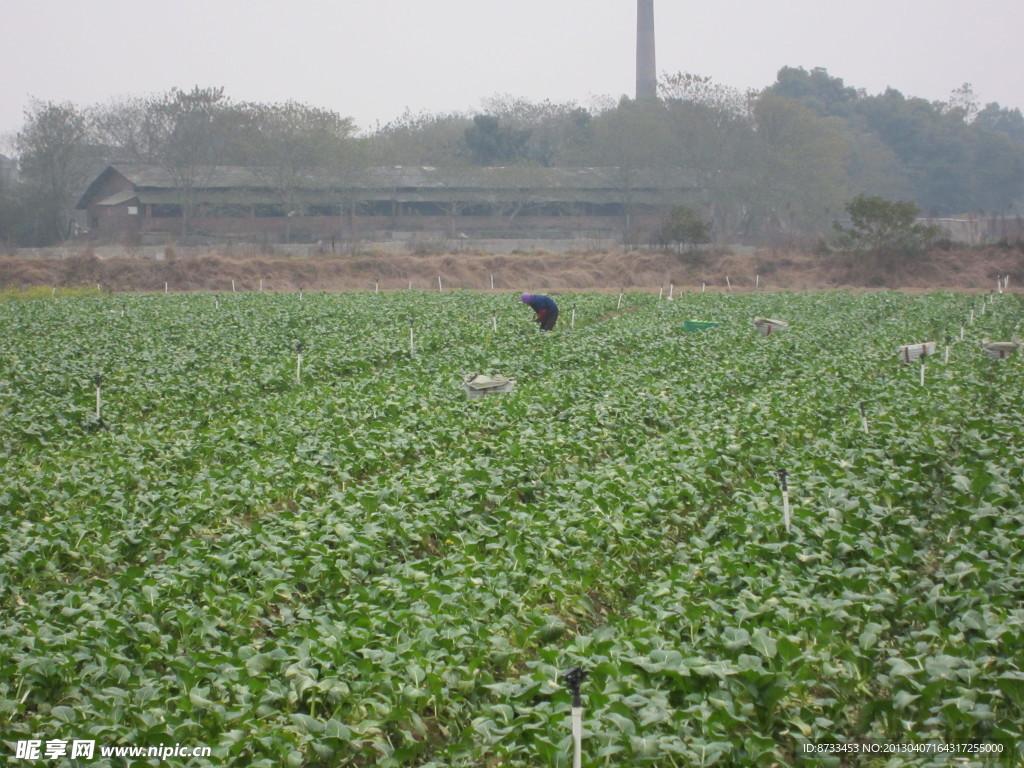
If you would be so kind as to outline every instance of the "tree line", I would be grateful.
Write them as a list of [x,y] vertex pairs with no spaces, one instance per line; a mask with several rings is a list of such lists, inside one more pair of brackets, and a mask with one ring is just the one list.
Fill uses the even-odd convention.
[[288,211],[301,205],[296,196],[302,176],[319,171],[344,176],[374,165],[520,165],[527,180],[530,167],[615,167],[626,187],[637,168],[674,167],[692,173],[704,199],[702,215],[716,240],[809,242],[828,234],[856,195],[910,202],[927,215],[985,214],[1018,217],[1024,197],[1024,117],[1019,109],[979,104],[968,84],[956,89],[945,102],[931,102],[890,89],[872,96],[823,71],[785,67],[770,87],[746,93],[687,72],[662,77],[658,100],[604,99],[585,107],[575,103],[536,103],[504,95],[486,99],[479,113],[412,113],[360,133],[351,119],[325,109],[294,102],[268,104],[233,101],[219,88],[174,89],[162,95],[126,98],[83,108],[70,103],[32,102],[17,137],[18,181],[0,180],[0,242],[17,245],[47,245],[69,236],[74,205],[86,186],[110,161],[158,164],[170,174],[179,188],[187,231],[188,202],[210,166],[257,167]]

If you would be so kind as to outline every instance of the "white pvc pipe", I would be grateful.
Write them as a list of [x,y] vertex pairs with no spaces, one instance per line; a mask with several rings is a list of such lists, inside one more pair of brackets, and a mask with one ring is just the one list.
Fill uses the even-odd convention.
[[572,722],[572,729],[574,748],[573,768],[582,768],[582,708],[573,707],[571,710]]

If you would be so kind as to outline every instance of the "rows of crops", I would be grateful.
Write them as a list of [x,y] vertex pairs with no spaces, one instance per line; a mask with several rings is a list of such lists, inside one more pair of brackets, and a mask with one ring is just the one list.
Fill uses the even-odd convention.
[[[557,331],[540,334],[513,296],[411,293],[90,296],[0,303],[0,463],[0,736],[6,741],[87,738],[113,744],[210,745],[214,756],[188,765],[275,766],[529,766],[570,764],[569,696],[558,674],[575,664],[585,667],[585,766],[842,765],[843,756],[807,753],[805,745],[839,742],[987,743],[1024,761],[1024,395],[1020,359],[987,360],[978,340],[1021,335],[1022,297],[890,294],[626,296],[564,296]],[[503,373],[519,380],[514,393],[468,401],[460,385],[468,372]],[[950,338],[950,357],[926,359],[926,375],[896,359],[898,344]],[[754,316],[784,317],[792,330],[764,338],[749,325]],[[778,469],[788,470],[793,530],[783,528]],[[901,756],[857,765],[949,765],[947,760]],[[721,322],[715,330],[682,333],[690,317]],[[95,381],[103,388],[98,420]]]

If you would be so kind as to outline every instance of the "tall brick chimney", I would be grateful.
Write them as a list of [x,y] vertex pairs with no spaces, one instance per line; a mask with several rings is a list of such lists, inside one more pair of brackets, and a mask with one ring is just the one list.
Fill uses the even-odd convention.
[[653,0],[637,0],[637,33],[636,64],[636,100],[652,100],[657,98],[657,82],[655,56],[655,41]]

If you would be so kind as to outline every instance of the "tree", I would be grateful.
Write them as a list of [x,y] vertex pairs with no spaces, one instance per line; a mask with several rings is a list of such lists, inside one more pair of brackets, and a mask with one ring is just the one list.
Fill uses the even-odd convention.
[[891,269],[923,254],[931,245],[938,233],[937,228],[919,223],[917,219],[921,212],[915,203],[903,201],[890,201],[878,196],[859,195],[844,206],[850,217],[850,227],[845,227],[837,221],[834,226],[838,234],[836,241],[838,246],[849,254],[858,255],[871,262],[875,266]]
[[666,161],[695,174],[699,186],[710,203],[715,230],[723,237],[730,238],[736,233],[747,210],[752,148],[754,135],[752,113],[756,94],[740,92],[733,88],[715,83],[710,78],[687,73],[666,76],[660,88],[670,134],[669,146],[672,156]]
[[343,152],[343,147],[353,130],[353,121],[329,110],[321,109],[290,101],[283,104],[263,105],[257,104],[247,105],[245,111],[256,127],[248,149],[248,161],[257,177],[274,191],[288,216],[285,238],[289,241],[291,234],[291,216],[293,212],[300,216],[306,214],[302,191],[308,188],[311,176],[318,170],[330,168]]
[[[940,216],[984,209],[1003,209],[1017,197],[1019,188],[1013,178],[1014,154],[1019,162],[1024,156],[1001,137],[992,136],[989,125],[993,113],[980,112],[973,122],[966,122],[967,108],[963,106],[953,108],[919,99],[908,99],[891,88],[883,94],[863,100],[862,116],[866,129],[875,133],[897,156],[911,187],[909,196],[923,209]],[[970,100],[970,93],[960,93],[959,98],[967,104]]]
[[155,102],[152,98],[134,97],[124,97],[93,108],[91,112],[93,133],[98,144],[108,148],[113,158],[120,161],[147,164],[155,164],[159,162],[160,145],[158,123],[155,114]]
[[940,107],[945,114],[953,114],[967,123],[972,123],[976,118],[979,112],[979,108],[976,96],[970,83],[965,83],[952,92],[947,103]]
[[35,239],[37,227],[28,197],[23,192],[23,187],[5,174],[0,173],[0,246],[12,247],[22,244],[36,244]]
[[842,201],[847,194],[845,162],[849,148],[839,119],[820,116],[790,99],[768,93],[761,96],[754,106],[754,129],[749,166],[751,175],[748,195],[751,229],[754,234],[821,235],[841,209]]
[[679,206],[674,208],[665,218],[659,233],[660,241],[666,245],[671,245],[682,251],[683,246],[690,248],[694,245],[707,243],[711,241],[711,224],[702,220],[698,214],[690,208],[685,206]]
[[717,114],[724,120],[730,117],[743,117],[749,115],[751,102],[756,95],[752,92],[743,93],[732,87],[717,83],[710,77],[681,72],[671,75],[667,75],[659,86],[659,90],[662,100],[680,102],[685,102],[704,107]]
[[1024,201],[1024,152],[1004,133],[979,128],[971,131],[964,149],[966,163],[965,174],[960,180],[960,186],[971,204],[960,211],[1005,212]]
[[622,234],[624,241],[628,242],[639,235],[636,218],[639,187],[653,175],[651,169],[667,170],[676,164],[677,158],[673,150],[671,133],[664,106],[660,101],[622,99],[616,108],[606,111],[594,120],[593,133],[593,154],[589,165],[610,167],[614,173],[615,201],[624,211]]
[[27,208],[33,212],[33,232],[31,239],[34,245],[45,245],[67,236],[77,196],[82,192],[95,168],[95,162],[88,146],[89,128],[87,116],[73,104],[34,101],[25,113],[25,124],[17,136],[16,145],[20,158],[20,174],[25,198],[31,202]]
[[460,113],[439,114],[413,113],[407,110],[401,117],[378,128],[363,142],[368,153],[377,165],[428,165],[440,167],[448,167],[467,164],[465,131],[471,122],[470,118]]
[[1024,116],[1019,108],[1003,108],[996,101],[987,105],[977,115],[973,124],[976,128],[981,128],[1005,134],[1012,142],[1020,148],[1024,148]]
[[229,103],[222,88],[196,88],[189,92],[173,89],[162,97],[148,105],[148,117],[152,121],[153,157],[169,174],[177,186],[182,218],[182,235],[190,234],[192,219],[196,205],[196,193],[209,178],[221,159],[226,159],[225,146],[229,138],[222,129],[223,121],[219,120]]
[[485,114],[499,119],[503,128],[527,136],[517,160],[547,166],[576,164],[576,158],[587,142],[590,135],[589,128],[592,116],[589,110],[580,107],[574,103],[554,103],[547,100],[538,103],[505,95],[495,95],[482,101]]
[[798,101],[819,115],[848,117],[854,114],[858,101],[865,96],[863,92],[845,85],[842,79],[830,76],[824,68],[816,68],[809,72],[802,68],[784,67],[777,73],[777,80],[767,91],[776,95]]
[[514,163],[525,156],[526,145],[531,133],[529,129],[518,129],[502,124],[500,118],[493,115],[476,115],[473,119],[473,125],[465,129],[465,141],[474,159],[478,164],[488,166]]

